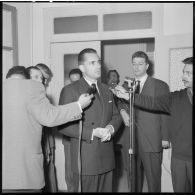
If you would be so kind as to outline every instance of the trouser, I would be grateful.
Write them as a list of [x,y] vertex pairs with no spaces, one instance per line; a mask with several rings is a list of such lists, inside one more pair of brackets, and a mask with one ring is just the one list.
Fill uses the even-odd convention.
[[[113,171],[110,171],[105,173],[97,175],[82,175],[82,179],[81,184],[82,192],[112,192],[113,173]],[[77,193],[78,191],[79,175],[75,173],[73,173],[74,181],[74,188],[77,189]]]
[[74,185],[73,173],[71,169],[71,158],[70,145],[70,141],[66,138],[64,138],[64,143],[63,141],[64,146],[65,162],[65,179],[67,186],[67,191],[70,192],[75,192]]
[[172,180],[173,188],[174,192],[192,192],[193,188],[192,179],[192,162],[187,161],[178,159],[173,157],[171,157],[171,170]]
[[162,152],[142,152],[140,153],[139,153],[136,160],[137,164],[137,192],[142,192],[143,187],[144,173],[145,173],[148,186],[148,192],[161,192],[161,172],[162,156]]

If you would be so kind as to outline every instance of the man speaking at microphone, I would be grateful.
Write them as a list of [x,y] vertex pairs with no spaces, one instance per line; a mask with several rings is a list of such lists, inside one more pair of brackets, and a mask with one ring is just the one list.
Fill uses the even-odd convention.
[[[59,104],[66,104],[72,102],[80,96],[83,92],[87,92],[90,87],[95,84],[97,89],[92,102],[83,112],[83,118],[81,148],[81,186],[82,192],[112,192],[112,184],[113,170],[115,167],[115,161],[112,138],[118,129],[122,121],[122,120],[113,100],[113,95],[107,86],[98,81],[101,76],[101,66],[100,59],[96,51],[91,48],[86,48],[79,53],[78,58],[78,65],[83,74],[83,78],[63,88],[61,92]],[[78,189],[79,180],[78,163],[79,134],[79,122],[71,122],[59,127],[59,131],[65,135],[70,137],[71,147],[71,158],[74,183],[74,189]]]

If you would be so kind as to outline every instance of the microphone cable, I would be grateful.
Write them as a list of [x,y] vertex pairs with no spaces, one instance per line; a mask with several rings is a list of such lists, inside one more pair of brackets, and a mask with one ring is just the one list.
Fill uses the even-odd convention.
[[83,127],[82,129],[83,122],[81,119],[79,122],[79,139],[78,154],[78,173],[79,179],[78,192],[82,192],[82,180],[81,176],[82,178],[81,174],[81,170],[82,168],[81,163],[82,165],[81,159],[82,161],[81,156],[81,147],[82,133]]

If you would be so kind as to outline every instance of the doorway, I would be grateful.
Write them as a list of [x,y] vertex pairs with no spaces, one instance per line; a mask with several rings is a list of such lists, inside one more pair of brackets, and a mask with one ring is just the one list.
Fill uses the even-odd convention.
[[[136,51],[141,50],[145,52],[149,55],[150,59],[153,60],[154,44],[154,39],[138,39],[136,40],[126,40],[100,41],[79,42],[61,43],[51,43],[51,69],[54,75],[52,81],[50,85],[51,96],[52,102],[56,105],[58,105],[59,98],[62,88],[66,85],[70,83],[68,76],[70,69],[78,67],[77,61],[78,53],[85,48],[94,48],[101,57],[103,62],[102,67],[102,74],[101,79],[103,83],[107,83],[107,71],[111,69],[115,69],[119,72],[121,80],[121,84],[124,80],[125,76],[132,76],[130,62],[131,64],[131,55]],[[55,158],[56,172],[58,187],[59,191],[66,191],[67,188],[65,180],[65,166],[64,147],[62,141],[63,136],[54,129],[55,133],[55,148],[56,146],[55,154]],[[115,190],[118,192],[123,192],[127,190],[124,184],[126,178],[122,178],[122,180],[118,182],[118,186]],[[117,138],[117,144],[120,144],[121,140],[122,130],[121,133]],[[121,161],[120,153],[119,155],[119,161]]]

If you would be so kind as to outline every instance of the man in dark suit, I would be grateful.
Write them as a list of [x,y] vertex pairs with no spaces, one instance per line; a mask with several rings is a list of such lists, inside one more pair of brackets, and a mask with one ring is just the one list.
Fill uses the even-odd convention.
[[[94,49],[88,48],[81,51],[78,56],[78,61],[79,67],[83,74],[83,78],[67,86],[62,89],[59,103],[62,105],[75,100],[82,93],[87,91],[91,84],[95,84],[97,89],[94,99],[89,107],[84,110],[82,119],[83,121],[82,128],[83,126],[81,145],[81,178],[82,192],[112,192],[112,180],[113,170],[115,167],[115,161],[112,137],[120,125],[122,120],[114,103],[112,93],[107,86],[98,81],[101,75],[101,64],[100,59],[97,53]],[[79,184],[78,175],[79,174],[78,167],[79,129],[79,122],[72,122],[60,127],[60,132],[70,137],[71,141],[71,158],[75,189],[78,191],[78,182]]]
[[[162,148],[168,146],[168,139],[167,128],[168,116],[163,114],[156,113],[146,110],[135,107],[135,122],[134,120],[135,128],[135,141],[137,168],[137,192],[142,192],[143,182],[143,173],[145,172],[149,192],[161,192],[161,174],[162,152]],[[148,75],[147,71],[149,67],[149,60],[147,54],[141,51],[137,51],[132,56],[132,60],[133,72],[136,80],[139,84],[139,89],[138,93],[155,97],[165,94],[169,93],[169,88],[167,84],[160,80],[154,78]],[[124,110],[120,110],[120,112],[123,116],[123,118],[127,117],[128,119],[129,115]],[[128,142],[130,137],[127,135],[125,140]],[[126,154],[128,155],[128,147]],[[127,134],[129,133],[129,131],[126,131]],[[125,145],[128,146],[128,144]]]
[[[172,150],[171,165],[171,169],[173,188],[174,192],[192,192],[193,189],[192,178],[192,122],[193,86],[193,57],[190,57],[183,60],[184,65],[182,80],[184,84],[185,88],[179,91],[171,92],[166,95],[161,96],[154,98],[140,94],[141,95],[135,94],[135,104],[140,107],[151,110],[162,111],[166,112],[170,114],[169,123],[169,137],[171,144]],[[122,89],[117,87],[116,92],[116,96],[124,98],[127,100],[129,99],[129,95]]]

